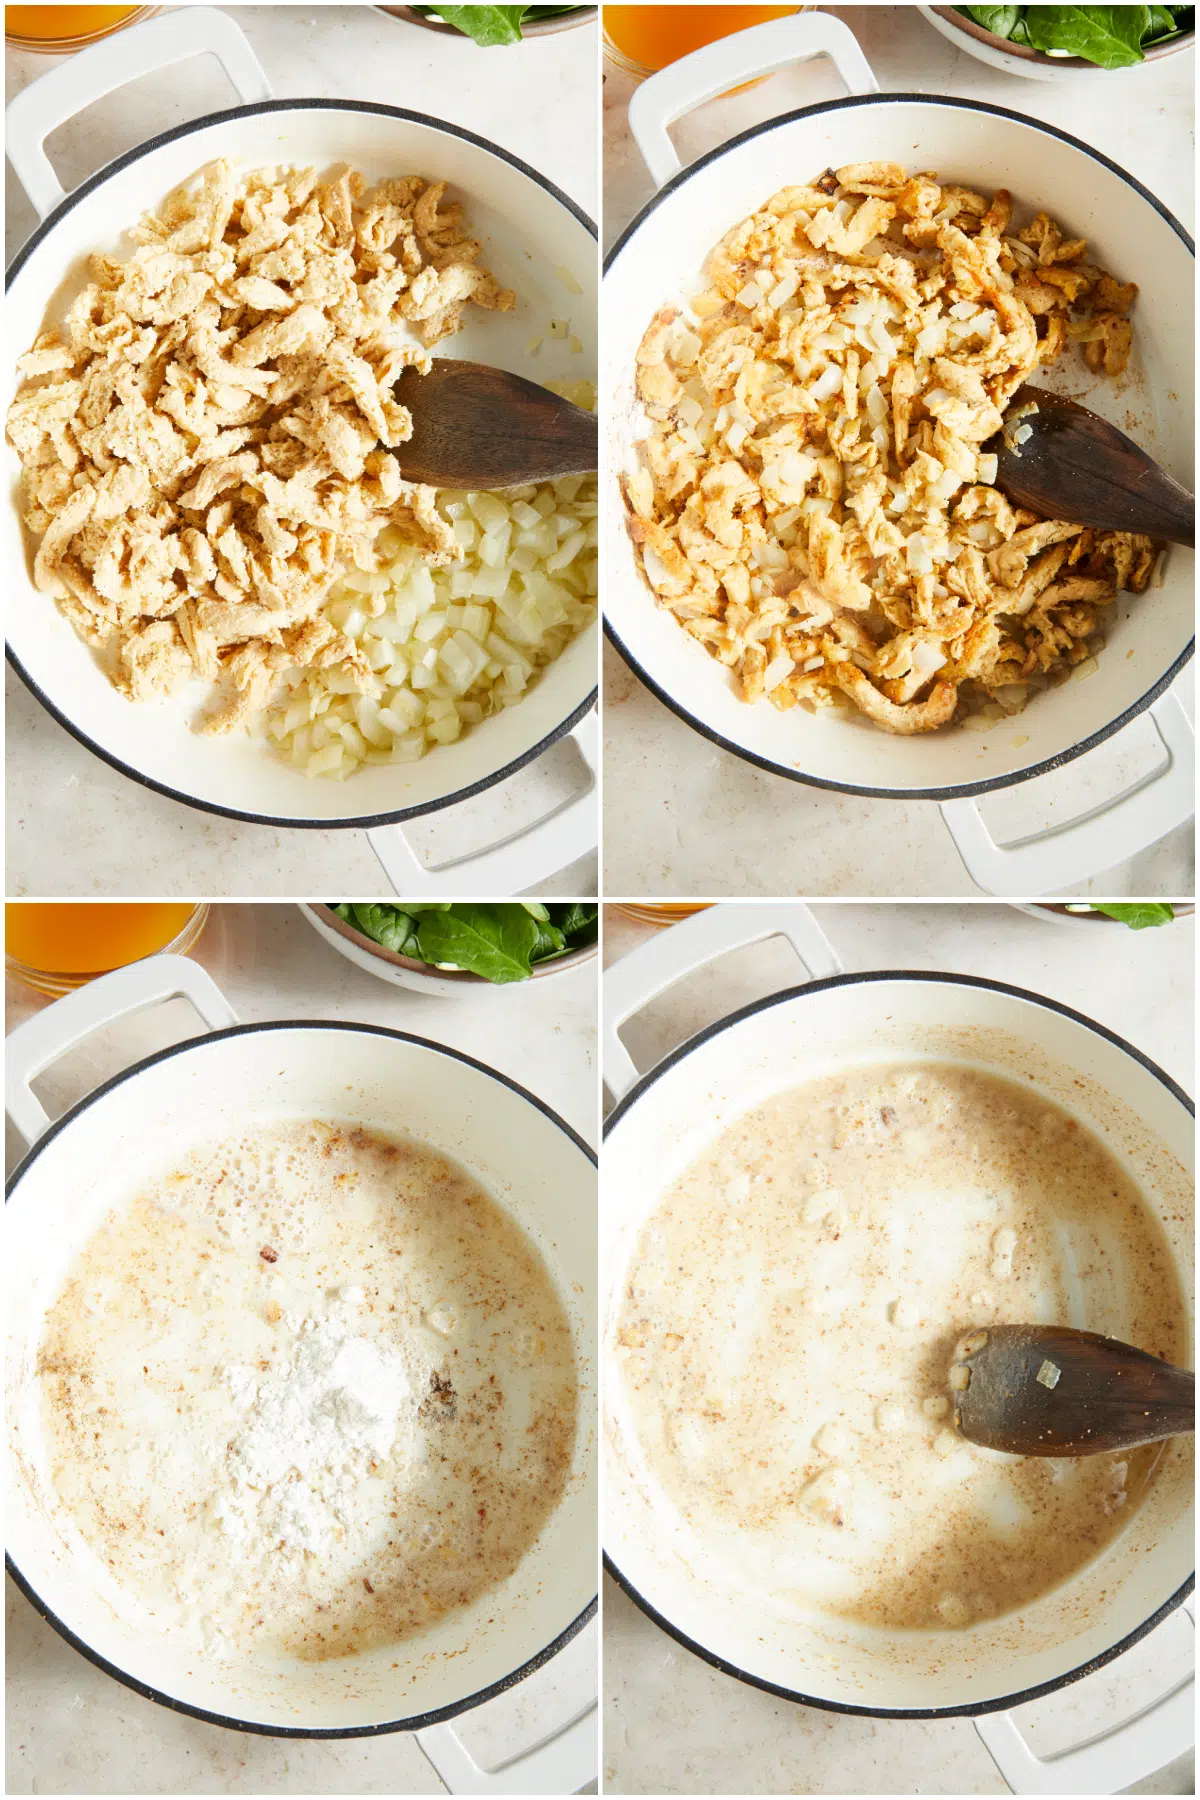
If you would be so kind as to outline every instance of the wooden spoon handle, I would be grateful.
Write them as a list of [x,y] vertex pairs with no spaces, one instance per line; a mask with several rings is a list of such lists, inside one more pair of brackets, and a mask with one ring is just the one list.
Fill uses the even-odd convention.
[[[970,1441],[1018,1455],[1065,1456],[1127,1450],[1195,1430],[1195,1373],[1177,1368],[1141,1350],[1096,1334],[1056,1326],[1002,1327],[993,1333],[979,1332],[960,1346],[960,1364],[969,1371],[969,1384],[955,1394],[957,1427]],[[1063,1345],[1056,1361],[1056,1340]]]
[[1195,498],[1120,430],[1096,414],[1067,399],[1026,387],[1015,398],[1039,403],[1029,438],[1014,449],[1000,433],[985,446],[997,455],[997,484],[1011,501],[1043,514],[1100,529],[1129,531],[1195,548]]
[[412,413],[413,434],[395,451],[405,480],[446,487],[492,490],[594,471],[598,466],[598,423],[596,415],[517,375],[466,360],[435,359],[430,374],[423,376],[414,369],[403,370],[394,387],[395,398]]

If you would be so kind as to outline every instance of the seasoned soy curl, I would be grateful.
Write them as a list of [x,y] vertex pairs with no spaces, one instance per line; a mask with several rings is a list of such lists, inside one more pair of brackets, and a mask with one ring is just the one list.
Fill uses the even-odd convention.
[[220,160],[200,171],[132,229],[137,248],[127,259],[93,254],[87,283],[58,327],[45,331],[17,365],[24,381],[8,413],[7,436],[23,463],[22,512],[38,543],[33,576],[87,643],[102,652],[115,686],[133,702],[162,697],[196,674],[217,685],[220,701],[201,726],[226,733],[262,710],[283,670],[336,667],[367,691],[374,678],[356,646],[320,612],[339,571],[374,568],[374,536],[388,525],[436,567],[462,554],[430,488],[405,482],[395,455],[411,435],[411,417],[390,393],[404,366],[428,367],[428,348],[459,329],[466,305],[509,311],[515,297],[482,268],[460,205],[443,206],[445,186],[414,174],[372,188],[350,167],[324,180],[312,168],[269,168],[240,173]]
[[1063,680],[1102,647],[1102,613],[1121,588],[1141,593],[1152,579],[1159,548],[1145,536],[1092,530],[1013,508],[995,486],[996,458],[983,450],[1020,385],[1076,342],[1093,372],[1121,375],[1131,352],[1134,284],[1123,285],[1086,260],[1086,241],[1067,238],[1044,211],[1016,230],[1010,193],[986,195],[881,161],[828,170],[815,184],[784,188],[724,237],[708,258],[708,286],[684,308],[667,306],[654,315],[637,352],[636,389],[651,428],[625,481],[629,530],[647,583],[684,629],[736,675],[742,698],[787,708],[855,707],[880,728],[900,735],[936,730],[973,713],[979,724],[1019,711],[1033,692]]

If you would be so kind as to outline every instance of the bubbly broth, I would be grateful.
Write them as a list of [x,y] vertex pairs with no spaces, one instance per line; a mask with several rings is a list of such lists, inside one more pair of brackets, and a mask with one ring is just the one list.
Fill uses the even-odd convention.
[[957,1629],[1029,1604],[1099,1554],[1130,1518],[1154,1473],[1157,1449],[1078,1459],[1014,1458],[966,1444],[953,1429],[946,1379],[954,1343],[971,1327],[1004,1322],[1063,1323],[1121,1337],[1173,1362],[1185,1355],[1185,1304],[1162,1232],[1139,1191],[1100,1140],[1064,1111],[1018,1084],[954,1064],[869,1065],[783,1092],[738,1120],[667,1192],[641,1231],[615,1327],[625,1398],[645,1465],[715,1565],[773,1610],[814,1608],[884,1628]]

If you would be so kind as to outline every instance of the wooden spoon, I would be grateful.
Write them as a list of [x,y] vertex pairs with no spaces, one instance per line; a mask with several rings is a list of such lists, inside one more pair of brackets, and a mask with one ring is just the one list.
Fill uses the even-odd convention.
[[464,359],[434,358],[428,376],[407,368],[395,383],[394,396],[413,416],[413,437],[395,450],[404,479],[444,487],[491,490],[589,472],[598,468],[597,416],[515,374]]
[[1195,548],[1195,498],[1115,426],[1072,400],[1026,385],[1016,392],[1008,413],[1032,402],[1037,408],[1006,429],[1013,438],[1025,426],[1031,434],[1020,444],[1009,444],[1002,430],[983,446],[998,458],[996,484],[1010,500],[1041,515],[1097,528],[1130,531]]
[[1063,1457],[1122,1451],[1194,1430],[1194,1375],[1135,1348],[1095,1333],[1058,1326],[1004,1325],[975,1331],[958,1344],[950,1375],[956,1426],[963,1437],[976,1444],[1019,1455]]

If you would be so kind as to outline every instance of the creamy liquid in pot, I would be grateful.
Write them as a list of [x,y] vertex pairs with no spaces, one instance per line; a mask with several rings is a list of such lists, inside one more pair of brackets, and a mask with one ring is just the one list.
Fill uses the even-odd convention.
[[350,1126],[293,1121],[199,1149],[141,1187],[100,1226],[81,1254],[48,1318],[38,1366],[53,1482],[83,1535],[120,1584],[169,1627],[195,1632],[214,1655],[235,1655],[260,1646],[310,1659],[332,1658],[406,1638],[510,1576],[561,1498],[576,1434],[576,1377],[570,1327],[546,1267],[529,1239],[456,1163],[421,1144]]
[[1017,1084],[957,1065],[877,1063],[778,1094],[731,1126],[666,1194],[641,1233],[618,1315],[616,1337],[631,1420],[649,1471],[700,1542],[706,1562],[772,1610],[813,1607],[883,1628],[956,1628],[1010,1611],[1063,1582],[1119,1533],[1150,1481],[1157,1450],[1075,1459],[1015,1458],[970,1446],[953,1431],[946,1380],[954,1342],[973,1325],[1049,1321],[1101,1331],[1178,1362],[1185,1352],[1185,1305],[1162,1232],[1143,1198],[1102,1143],[1065,1112]]

